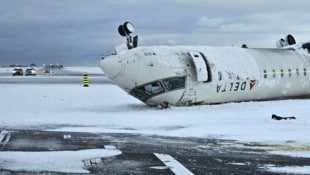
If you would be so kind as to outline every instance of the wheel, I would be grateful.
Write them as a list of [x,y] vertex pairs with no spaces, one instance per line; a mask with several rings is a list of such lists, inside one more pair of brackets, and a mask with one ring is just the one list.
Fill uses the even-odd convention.
[[124,26],[124,29],[127,34],[133,33],[134,32],[134,28],[132,24],[133,23],[127,22],[125,22],[123,26]]
[[126,36],[126,33],[125,33],[123,25],[121,25],[118,27],[118,31],[121,36]]

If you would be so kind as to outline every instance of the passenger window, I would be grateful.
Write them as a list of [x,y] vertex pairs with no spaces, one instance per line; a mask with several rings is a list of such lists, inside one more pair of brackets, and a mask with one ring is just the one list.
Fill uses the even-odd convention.
[[296,69],[296,75],[299,76],[299,69]]
[[280,71],[281,73],[281,77],[284,77],[284,70],[282,68]]
[[264,70],[264,77],[266,80],[267,76],[267,72],[268,71]]
[[290,78],[292,76],[292,72],[291,69],[288,69],[288,74]]
[[273,78],[276,78],[276,72],[273,68],[272,73],[273,71]]

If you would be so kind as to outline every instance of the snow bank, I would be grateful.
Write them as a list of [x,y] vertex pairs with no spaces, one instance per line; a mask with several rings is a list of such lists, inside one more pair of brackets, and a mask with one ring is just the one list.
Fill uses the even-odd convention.
[[299,157],[310,158],[310,151],[308,146],[308,149],[296,150],[279,151],[268,151],[270,154],[281,155],[295,157]]
[[262,168],[266,170],[268,170],[266,171],[277,173],[294,174],[310,174],[310,166],[289,166],[279,167],[272,165],[267,165]]
[[0,73],[11,73],[13,69],[14,68],[1,67],[0,69]]
[[39,172],[44,171],[56,172],[67,173],[90,173],[85,168],[84,170],[84,165],[83,160],[98,157],[108,157],[115,156],[121,154],[121,151],[117,150],[105,149],[88,149],[90,150],[70,151],[60,151],[38,152],[15,152],[11,151],[7,152],[0,152],[0,164],[2,169],[7,169],[11,170],[13,169],[17,171]]

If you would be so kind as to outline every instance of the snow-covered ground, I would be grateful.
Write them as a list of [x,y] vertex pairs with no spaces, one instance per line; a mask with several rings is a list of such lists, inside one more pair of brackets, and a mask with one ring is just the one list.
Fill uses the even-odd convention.
[[91,67],[93,66],[88,67],[84,67],[70,66],[72,67],[68,66],[70,67],[64,67],[64,71],[65,70],[76,72],[81,72],[89,74],[103,74],[103,73],[100,67],[99,66],[97,67]]
[[[231,139],[241,142],[257,142],[269,145],[266,149],[272,154],[282,154],[286,155],[310,157],[310,139],[309,135],[310,125],[310,99],[304,99],[258,102],[231,103],[218,105],[207,105],[184,107],[173,107],[163,110],[149,107],[124,92],[119,88],[111,84],[90,84],[90,87],[84,87],[80,84],[1,84],[0,88],[1,96],[0,106],[1,110],[0,117],[0,130],[11,129],[41,129],[48,128],[49,130],[62,131],[120,133],[133,133],[168,136]],[[270,119],[272,114],[277,114],[283,116],[295,116],[297,120],[286,120],[278,121]],[[271,171],[275,171],[284,172],[286,167],[280,168],[271,166],[264,167]],[[309,167],[301,167],[296,172],[310,173]],[[27,153],[24,154],[12,152],[10,156],[27,157]],[[50,153],[56,159],[59,153]],[[6,154],[2,153],[0,155],[1,159]],[[72,152],[67,155],[75,155]]]
[[[149,107],[127,94],[117,87],[109,84],[105,85],[90,85],[90,87],[86,88],[78,84],[67,84],[63,85],[53,84],[42,85],[38,84],[1,84],[0,91],[2,92],[1,111],[1,127],[18,128],[25,128],[34,126],[55,125],[78,125],[82,127],[72,127],[58,128],[57,130],[96,132],[109,132],[132,133],[151,134],[168,136],[191,137],[210,137],[226,139],[232,139],[247,142],[285,143],[310,144],[310,137],[307,135],[310,128],[310,113],[308,109],[310,105],[310,100],[306,99],[298,100],[285,100],[279,101],[257,102],[232,103],[217,105],[207,105],[184,107],[174,107],[164,110]],[[277,121],[271,119],[271,115],[275,113],[284,116],[295,116],[297,120],[287,120]]]
[[101,157],[108,157],[115,156],[121,154],[120,150],[100,149],[88,149],[90,150],[70,151],[60,151],[38,152],[18,152],[20,151],[14,152],[13,151],[7,152],[0,152],[0,162],[1,168],[6,169],[12,169],[16,171],[22,171],[24,170],[36,172],[47,171],[55,172],[72,173],[87,173],[90,172],[83,168],[88,165],[86,162],[91,160],[96,161],[94,157],[98,157],[98,162]]

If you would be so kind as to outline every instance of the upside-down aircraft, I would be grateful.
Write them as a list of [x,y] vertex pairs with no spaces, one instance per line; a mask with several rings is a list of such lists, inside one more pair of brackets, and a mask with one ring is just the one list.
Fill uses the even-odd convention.
[[245,44],[241,47],[181,46],[158,46],[138,47],[138,36],[130,36],[134,31],[133,25],[128,21],[118,27],[120,35],[126,37],[127,43],[122,46],[116,47],[116,51],[106,57],[100,62],[100,66],[107,77],[111,79],[115,84],[128,93],[150,106],[158,106],[167,107],[171,105],[177,106],[199,104],[213,104],[233,102],[282,99],[303,97],[310,95],[310,43],[303,43],[297,44],[293,36],[289,34],[284,39],[280,39],[277,43],[277,48],[247,48]]

